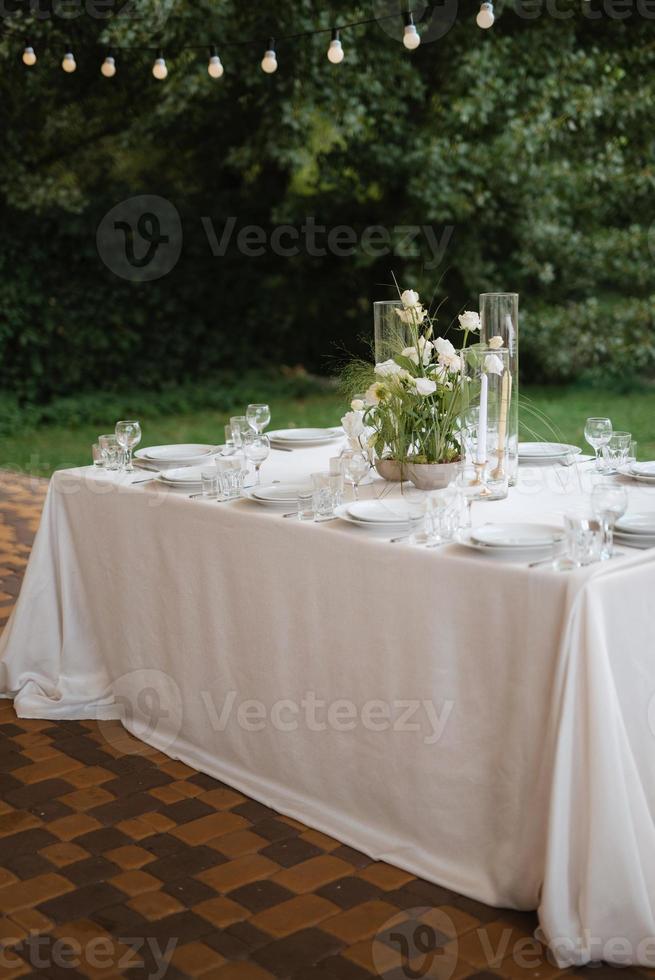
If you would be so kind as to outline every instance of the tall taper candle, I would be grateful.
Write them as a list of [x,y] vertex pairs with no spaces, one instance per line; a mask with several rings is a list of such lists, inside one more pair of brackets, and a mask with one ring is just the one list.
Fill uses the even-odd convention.
[[485,464],[487,460],[487,438],[488,416],[488,378],[487,374],[483,369],[481,377],[480,402],[478,424],[477,451],[477,464]]

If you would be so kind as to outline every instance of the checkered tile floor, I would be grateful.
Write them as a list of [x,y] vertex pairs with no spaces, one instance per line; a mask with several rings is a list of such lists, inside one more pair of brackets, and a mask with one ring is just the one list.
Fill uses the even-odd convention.
[[[119,726],[17,719],[10,702],[0,702],[0,977],[35,976],[67,980],[79,977],[177,978],[203,976],[224,980],[343,980],[476,977],[545,978],[564,975],[530,939],[536,924],[535,915],[494,910],[369,858],[133,740]],[[19,588],[45,492],[44,482],[0,474],[0,618],[6,622]],[[598,980],[655,976],[655,972],[604,968],[585,971]]]

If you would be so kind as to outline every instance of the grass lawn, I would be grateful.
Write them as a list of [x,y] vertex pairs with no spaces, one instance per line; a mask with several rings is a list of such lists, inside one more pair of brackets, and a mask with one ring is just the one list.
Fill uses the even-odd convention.
[[[615,429],[629,430],[639,442],[639,459],[655,459],[655,392],[641,390],[626,394],[574,387],[570,388],[524,387],[521,391],[521,421],[523,439],[555,439],[579,445],[590,451],[584,442],[583,429],[587,416],[606,415],[612,419]],[[23,427],[10,435],[0,435],[0,467],[48,477],[56,469],[90,463],[90,447],[101,431],[112,431],[115,419],[108,418],[105,425],[79,423],[63,426],[51,424],[32,429]],[[223,427],[230,415],[244,410],[243,406],[236,405],[231,413],[212,410],[178,414],[140,413],[145,445],[181,442],[206,442],[219,443],[223,441]],[[268,399],[272,409],[272,428],[311,425],[323,426],[337,423],[347,407],[341,395],[331,391],[321,391],[303,398],[291,398],[287,395]]]

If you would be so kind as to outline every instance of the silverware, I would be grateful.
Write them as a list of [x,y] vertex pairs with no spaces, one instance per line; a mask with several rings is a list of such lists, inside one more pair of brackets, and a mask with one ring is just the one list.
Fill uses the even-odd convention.
[[201,492],[197,492],[199,493],[194,493],[189,495],[189,499],[191,499],[198,498],[203,496],[203,493]]
[[410,535],[406,535],[404,536],[390,539],[390,543],[400,543],[410,540]]
[[271,449],[276,451],[289,452],[293,452],[293,449],[284,447],[275,446],[271,446]]
[[298,517],[298,513],[297,511],[295,512],[287,513],[282,515],[283,518],[290,518],[294,517],[296,518]]
[[132,486],[150,482],[155,478],[154,476],[150,476],[149,478],[132,481],[131,484]]

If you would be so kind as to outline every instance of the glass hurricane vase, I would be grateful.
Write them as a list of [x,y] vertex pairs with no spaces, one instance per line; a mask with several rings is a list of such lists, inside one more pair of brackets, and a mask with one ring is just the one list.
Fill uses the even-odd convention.
[[516,473],[518,459],[517,414],[512,412],[514,395],[510,365],[511,359],[510,351],[506,348],[493,348],[476,345],[461,352],[463,364],[462,445],[467,461],[475,467],[488,490],[487,496],[500,497],[505,496],[511,475]]
[[481,322],[480,341],[483,346],[489,346],[491,339],[497,337],[502,338],[502,348],[506,349],[509,372],[509,404],[507,426],[507,450],[505,466],[510,485],[516,482],[518,470],[519,391],[519,293],[482,293],[479,298],[479,309]]

